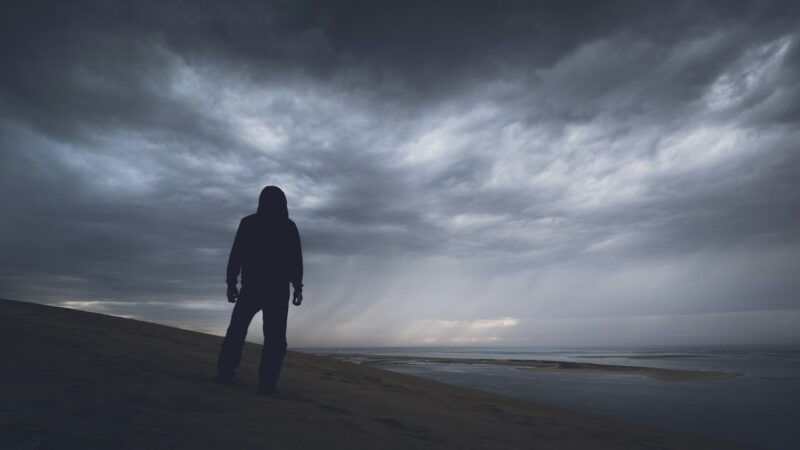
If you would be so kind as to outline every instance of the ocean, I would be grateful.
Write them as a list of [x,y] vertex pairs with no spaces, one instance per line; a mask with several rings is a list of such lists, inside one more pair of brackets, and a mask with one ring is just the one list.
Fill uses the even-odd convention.
[[[333,356],[354,353],[391,356],[548,360],[695,370],[709,370],[738,373],[739,377],[726,379],[689,381],[661,380],[638,375],[608,373],[536,371],[498,365],[437,363],[411,360],[395,360],[388,364],[374,365],[390,370],[560,407],[678,431],[720,438],[775,449],[800,448],[800,404],[800,347],[750,347],[566,348],[522,347],[418,347],[366,348],[305,348],[296,350]],[[358,362],[357,358],[345,358]]]

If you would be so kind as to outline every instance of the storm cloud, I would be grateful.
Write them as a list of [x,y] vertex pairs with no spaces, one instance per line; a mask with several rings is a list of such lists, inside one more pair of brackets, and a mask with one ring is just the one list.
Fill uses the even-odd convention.
[[461,344],[668,344],[800,341],[800,280],[800,9],[796,2],[355,2],[351,1],[251,2],[4,2],[0,31],[0,297],[63,305],[221,333],[229,312],[224,297],[225,263],[239,218],[253,212],[263,185],[281,186],[300,231],[306,265],[304,306],[290,310],[289,346]]

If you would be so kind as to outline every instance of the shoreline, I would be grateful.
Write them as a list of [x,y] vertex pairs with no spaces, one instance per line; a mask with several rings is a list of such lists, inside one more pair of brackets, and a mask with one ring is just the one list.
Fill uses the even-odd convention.
[[395,365],[403,365],[415,362],[431,364],[454,364],[510,366],[525,370],[572,373],[596,373],[637,375],[659,380],[681,381],[721,380],[739,377],[743,374],[730,372],[678,369],[659,368],[640,366],[632,366],[564,361],[513,359],[470,358],[432,357],[426,356],[402,356],[355,353],[335,353],[313,352],[314,355],[325,356],[371,366],[383,367]]

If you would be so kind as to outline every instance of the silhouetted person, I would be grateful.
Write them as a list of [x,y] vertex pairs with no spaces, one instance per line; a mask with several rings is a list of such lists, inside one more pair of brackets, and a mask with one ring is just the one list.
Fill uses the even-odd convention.
[[[258,393],[269,394],[278,392],[276,388],[287,346],[286,331],[289,297],[289,282],[294,286],[293,304],[300,306],[302,298],[303,261],[299,234],[296,224],[289,219],[286,196],[278,187],[268,186],[261,191],[257,213],[246,217],[241,220],[228,261],[227,272],[227,295],[229,303],[235,303],[230,323],[219,354],[217,381],[224,384],[231,383],[240,362],[242,349],[250,322],[258,311],[262,310],[264,342],[259,372]],[[240,271],[242,288],[241,292],[236,288]]]

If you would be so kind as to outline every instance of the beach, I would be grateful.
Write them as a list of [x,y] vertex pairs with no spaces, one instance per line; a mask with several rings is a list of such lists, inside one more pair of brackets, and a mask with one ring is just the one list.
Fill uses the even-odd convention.
[[800,349],[794,346],[767,346],[763,345],[598,347],[496,346],[455,346],[330,348],[302,349],[303,351],[494,393],[523,400],[654,427],[733,441],[757,447],[788,450],[796,447],[796,422],[800,420],[794,399],[800,394]]
[[282,393],[274,397],[254,396],[260,345],[246,344],[241,370],[234,386],[222,386],[211,383],[221,337],[139,321],[29,303],[0,300],[0,355],[3,359],[0,447],[5,448],[320,448],[501,448],[602,448],[739,448],[735,443],[622,422],[618,420],[563,409],[332,358],[289,351],[279,387]]

